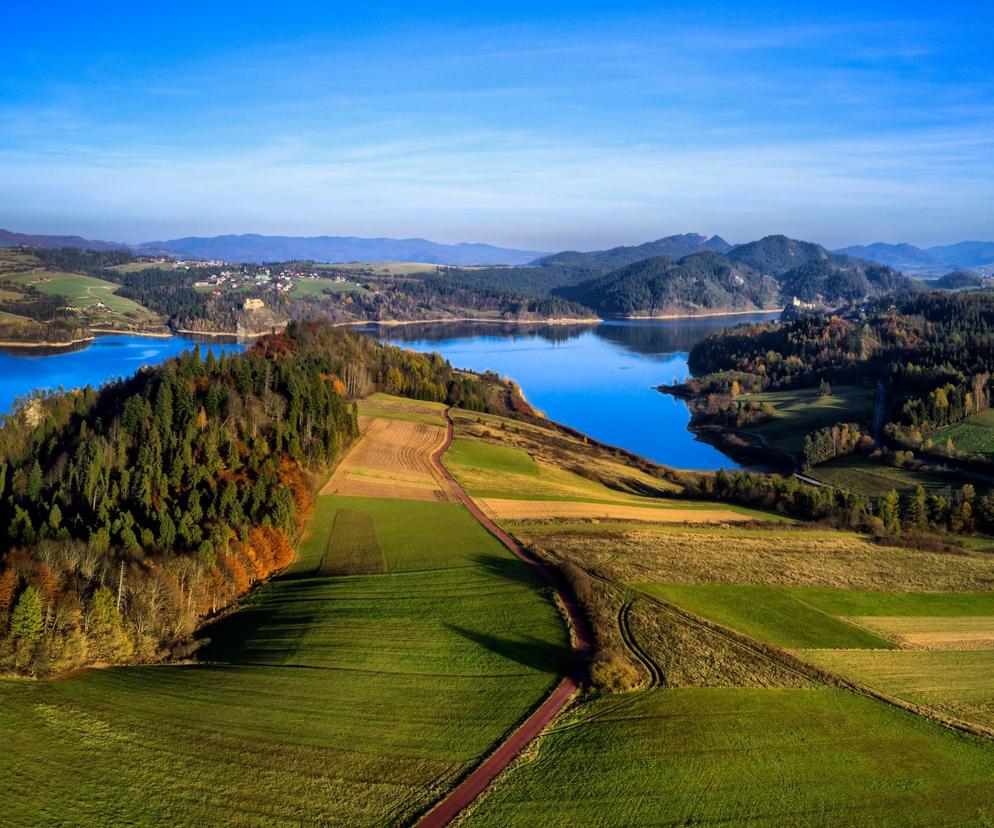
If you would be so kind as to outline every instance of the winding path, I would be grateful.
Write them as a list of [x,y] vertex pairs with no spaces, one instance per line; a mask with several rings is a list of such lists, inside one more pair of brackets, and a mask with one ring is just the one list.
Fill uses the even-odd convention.
[[451,444],[453,436],[453,423],[448,409],[445,410],[447,433],[444,443],[432,456],[432,462],[461,502],[486,529],[539,576],[552,586],[568,617],[573,636],[574,666],[572,674],[565,677],[539,707],[467,777],[417,823],[418,828],[440,828],[447,825],[479,796],[504,769],[529,745],[566,705],[583,683],[592,646],[592,637],[589,627],[570,590],[558,573],[530,554],[507,533],[486,516],[466,493],[441,462],[441,457]]

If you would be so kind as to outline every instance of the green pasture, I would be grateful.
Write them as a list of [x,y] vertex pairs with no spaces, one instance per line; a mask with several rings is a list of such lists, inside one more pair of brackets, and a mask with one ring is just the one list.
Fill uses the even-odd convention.
[[940,446],[945,446],[948,440],[952,440],[955,449],[962,452],[994,455],[994,409],[989,409],[956,425],[929,434],[928,437]]
[[664,508],[732,508],[723,504],[683,501],[665,498],[641,497],[616,490],[569,470],[535,459],[522,449],[468,437],[456,437],[445,456],[445,465],[471,496],[482,497],[535,500],[565,500],[590,502],[623,503]]
[[308,278],[302,278],[294,281],[290,294],[295,298],[320,297],[328,293],[348,293],[352,292],[365,293],[366,289],[357,284],[349,282],[338,282],[333,279],[321,278],[312,279]]
[[652,583],[637,585],[642,590],[679,606],[693,613],[770,644],[793,648],[891,649],[895,646],[891,641],[847,620],[864,616],[909,616],[932,617],[994,616],[994,593],[912,593],[746,584],[695,584]]
[[98,313],[91,307],[99,302],[106,306],[111,314],[128,318],[132,321],[154,321],[157,317],[141,305],[129,299],[115,295],[119,286],[101,279],[85,275],[36,269],[34,270],[7,274],[5,278],[18,284],[33,285],[42,293],[65,296],[70,305],[91,313]]
[[635,825],[749,825],[944,826],[993,824],[994,812],[989,788],[994,774],[994,745],[948,732],[936,724],[862,696],[829,689],[686,688],[657,690],[621,697],[604,697],[583,705],[572,718],[552,727],[532,756],[515,764],[470,814],[466,826],[522,825],[623,827]]
[[[208,641],[196,664],[92,670],[59,681],[0,681],[0,731],[5,735],[0,760],[0,811],[4,825],[77,824],[93,825],[324,824],[375,825],[408,823],[425,810],[541,700],[567,666],[568,644],[560,617],[527,570],[457,505],[331,497],[321,498],[298,562],[285,574],[252,593],[241,609],[202,631]],[[341,514],[373,533],[389,572],[331,577],[319,572]],[[362,561],[370,546],[345,551]]]
[[929,708],[943,715],[983,727],[994,734],[994,649],[973,650],[896,650],[872,653],[864,651],[828,650],[803,651],[803,657],[837,673],[911,703]]
[[912,491],[920,484],[930,493],[940,493],[948,489],[956,490],[961,487],[964,481],[954,476],[893,467],[860,455],[853,455],[830,461],[811,470],[808,475],[822,482],[873,497],[885,495],[893,489],[899,492]]
[[747,427],[747,431],[764,436],[775,446],[784,450],[793,452],[802,450],[805,435],[826,426],[841,422],[857,422],[869,426],[871,421],[877,393],[876,389],[845,385],[832,388],[831,395],[820,396],[817,389],[801,389],[741,395],[740,400],[772,405],[774,409],[773,418],[761,424]]
[[368,398],[358,401],[358,410],[360,415],[385,419],[400,420],[438,426],[445,426],[445,421],[443,415],[445,404],[427,401],[407,400],[380,392],[376,392]]

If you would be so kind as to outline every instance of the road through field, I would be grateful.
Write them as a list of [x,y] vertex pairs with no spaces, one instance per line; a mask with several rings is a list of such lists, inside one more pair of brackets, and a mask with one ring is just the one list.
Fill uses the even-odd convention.
[[507,533],[486,516],[462,488],[441,462],[442,455],[451,444],[453,435],[453,423],[447,408],[445,414],[447,428],[445,442],[432,456],[432,462],[458,498],[481,524],[538,575],[553,587],[568,616],[572,631],[575,662],[573,674],[564,678],[540,707],[536,710],[479,766],[418,822],[419,828],[440,828],[447,825],[479,796],[490,784],[543,730],[567,704],[584,680],[587,662],[592,648],[592,635],[585,619],[571,592],[558,574],[527,552]]

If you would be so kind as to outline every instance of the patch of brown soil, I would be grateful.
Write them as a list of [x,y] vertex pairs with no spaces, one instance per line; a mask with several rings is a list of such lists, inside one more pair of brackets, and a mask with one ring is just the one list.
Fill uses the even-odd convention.
[[319,494],[454,502],[454,496],[432,462],[432,456],[444,443],[447,431],[441,427],[406,421],[360,417],[361,438],[339,465]]
[[565,518],[570,519],[624,519],[643,522],[672,523],[725,523],[754,521],[754,518],[730,510],[718,509],[677,509],[617,504],[546,500],[537,501],[494,498],[477,498],[476,502],[494,520],[535,520]]

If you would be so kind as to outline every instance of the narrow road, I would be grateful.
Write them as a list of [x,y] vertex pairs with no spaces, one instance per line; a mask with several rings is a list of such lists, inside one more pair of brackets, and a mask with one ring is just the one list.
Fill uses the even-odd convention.
[[885,394],[885,385],[882,379],[877,381],[878,389],[878,393],[874,412],[874,416],[872,428],[872,438],[875,445],[879,447],[879,432],[883,425]]
[[541,732],[568,703],[583,682],[592,646],[592,636],[585,618],[572,596],[572,592],[558,573],[527,552],[508,534],[486,516],[460,486],[441,462],[441,458],[452,442],[453,422],[446,408],[447,434],[444,444],[432,455],[432,461],[458,498],[481,524],[539,576],[551,585],[568,616],[573,635],[574,667],[572,674],[564,678],[540,706],[467,777],[417,823],[419,828],[440,828],[447,825],[479,796],[491,783]]

